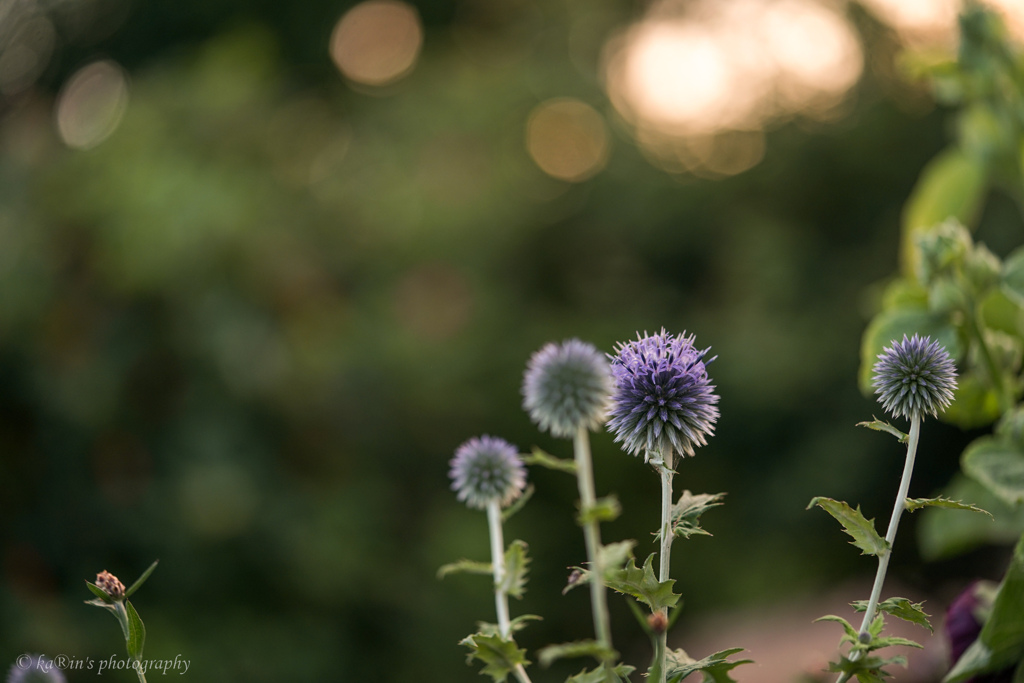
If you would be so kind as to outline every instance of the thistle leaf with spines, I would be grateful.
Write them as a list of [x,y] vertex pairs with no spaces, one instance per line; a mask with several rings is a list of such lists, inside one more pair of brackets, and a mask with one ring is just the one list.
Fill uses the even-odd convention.
[[575,475],[577,470],[576,464],[574,460],[558,458],[548,453],[537,447],[534,447],[530,454],[521,455],[522,462],[527,465],[538,465],[553,470]]
[[909,513],[927,507],[935,507],[962,510],[977,512],[982,513],[994,519],[992,514],[986,510],[975,505],[942,497],[922,499],[907,498],[905,501],[905,508]]
[[852,660],[845,656],[841,656],[839,662],[829,662],[828,672],[843,673],[847,675],[847,680],[855,677],[861,683],[885,683],[885,677],[892,676],[885,670],[886,666],[896,664],[906,667],[907,663],[906,657],[899,655],[887,658],[870,655]]
[[[908,599],[900,597],[893,597],[880,602],[877,606],[878,610],[912,623],[917,624],[934,633],[934,629],[928,619],[929,615],[922,610],[923,603],[913,603]],[[867,607],[868,601],[860,600],[851,604],[857,612],[864,612]]]
[[905,444],[909,439],[909,435],[903,432],[890,424],[875,417],[871,422],[865,421],[857,423],[856,426],[860,427],[864,427],[872,430],[885,432],[890,434],[897,438],[900,443]]
[[743,660],[729,661],[729,657],[743,650],[745,648],[730,648],[713,654],[700,660],[694,660],[683,649],[671,650],[666,654],[666,678],[669,683],[677,683],[694,673],[701,672],[705,683],[737,683],[728,673],[736,667],[753,661],[748,659]]
[[[670,515],[672,532],[677,537],[688,538],[694,535],[712,535],[700,526],[700,516],[711,508],[723,505],[722,499],[727,494],[723,493],[711,494],[693,494],[688,490],[684,490],[676,503],[672,506]],[[654,535],[660,540],[661,529]]]
[[840,522],[845,532],[854,539],[851,543],[862,550],[863,554],[881,556],[889,546],[888,542],[877,533],[872,520],[867,520],[861,512],[859,506],[855,509],[844,502],[825,497],[814,497],[808,505],[807,510],[816,505],[822,508]]
[[608,670],[604,663],[594,669],[589,671],[585,669],[579,673],[566,679],[566,683],[629,683],[629,676],[636,668],[622,663]]
[[[517,633],[526,627],[530,621],[540,621],[544,619],[541,616],[529,614],[524,614],[511,619],[509,625],[509,630],[511,634]],[[500,625],[487,622],[477,622],[478,634],[492,636],[501,634]]]
[[606,585],[613,590],[631,596],[647,605],[653,613],[663,608],[675,607],[681,596],[672,592],[675,579],[670,579],[663,582],[658,581],[654,574],[653,563],[654,556],[653,552],[646,560],[642,568],[638,568],[635,563],[635,559],[628,560],[625,567],[609,574]]
[[488,562],[474,561],[466,559],[461,559],[453,563],[448,563],[439,568],[437,572],[437,578],[442,579],[450,574],[457,573],[466,573],[488,575],[493,575],[493,565]]
[[572,642],[548,645],[537,652],[538,659],[541,666],[547,668],[554,662],[560,659],[584,657],[592,657],[599,662],[612,661],[618,657],[618,653],[594,640],[586,639]]
[[485,665],[480,671],[481,675],[488,675],[497,683],[504,683],[517,666],[527,666],[529,662],[525,656],[526,650],[518,647],[514,640],[503,638],[498,634],[491,635],[480,633],[474,633],[462,639],[459,643],[469,648],[470,652],[467,656],[467,664],[471,664],[475,658]]
[[585,509],[581,510],[577,518],[577,523],[583,526],[593,522],[605,522],[612,521],[619,517],[622,509],[617,497],[613,495],[609,495],[596,500],[594,504]]
[[526,580],[530,559],[527,554],[527,545],[524,541],[516,539],[512,542],[505,553],[505,574],[499,589],[512,597],[521,598],[525,592]]
[[[601,546],[598,550],[598,558],[604,570],[606,583],[613,573],[622,569],[628,560],[633,557],[632,551],[636,544],[635,540],[625,540]],[[576,566],[572,568],[569,580],[562,591],[563,596],[574,588],[587,584],[591,578],[591,570]]]

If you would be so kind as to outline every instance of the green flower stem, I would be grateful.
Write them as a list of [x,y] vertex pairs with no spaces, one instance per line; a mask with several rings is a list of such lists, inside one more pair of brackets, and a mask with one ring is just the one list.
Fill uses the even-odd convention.
[[1003,380],[1003,375],[999,370],[978,323],[977,306],[972,302],[970,309],[970,315],[966,316],[967,320],[967,325],[972,335],[976,339],[983,362],[988,373],[1002,413],[1008,413],[1013,407],[1013,398],[1008,391]]
[[[507,593],[505,587],[506,566],[500,503],[496,498],[487,502],[487,511],[490,535],[496,609],[500,636],[506,639],[511,639],[511,628]],[[519,664],[513,670],[514,675],[522,683],[532,683],[523,666]]]
[[135,669],[140,683],[147,683],[145,676],[141,669],[141,667]]
[[[656,464],[661,480],[661,514],[659,568],[659,582],[668,581],[670,577],[671,547],[674,536],[671,526],[671,511],[673,492],[673,453],[670,449],[662,454],[661,462]],[[660,633],[655,655],[660,663],[659,683],[664,683],[666,679],[667,628]],[[662,608],[662,612],[667,616],[667,608]]]
[[[920,435],[921,419],[921,414],[914,414],[911,419],[911,426],[908,439],[906,460],[898,492],[886,536],[887,547],[879,558],[878,568],[872,590],[859,633],[864,634],[868,632],[868,628],[874,619],[901,515],[906,506],[906,501],[913,470]],[[847,674],[843,674],[837,679],[837,683],[844,683],[848,678]],[[855,660],[859,658],[858,653],[854,653],[850,659]]]
[[487,504],[487,513],[489,526],[496,609],[499,629],[502,638],[509,638],[511,634],[508,600],[504,587],[506,570],[505,561],[505,553],[500,505],[498,499],[491,499]]
[[[604,568],[600,558],[601,542],[598,520],[589,519],[583,523],[584,536],[587,556],[591,572],[590,588],[592,612],[596,637],[599,644],[611,652],[612,648],[609,617],[604,577]],[[595,506],[596,500],[588,432],[585,425],[580,425],[574,439],[574,451],[581,512],[585,514]]]

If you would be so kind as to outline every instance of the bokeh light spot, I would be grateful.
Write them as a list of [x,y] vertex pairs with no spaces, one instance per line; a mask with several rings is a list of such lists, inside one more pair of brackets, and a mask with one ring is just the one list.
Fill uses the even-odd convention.
[[541,103],[529,115],[526,128],[526,143],[530,156],[545,173],[559,179],[571,182],[578,182],[588,179],[604,168],[608,157],[609,142],[607,130],[603,117],[595,110],[584,102],[569,98],[556,98]]
[[380,87],[394,82],[411,72],[417,60],[423,40],[423,29],[417,12],[412,6],[397,0],[370,0],[357,5],[344,14],[336,25],[331,39],[330,52],[335,64],[345,77],[356,83]]
[[56,107],[57,126],[62,140],[71,148],[86,149],[94,147],[112,134],[122,119],[128,104],[128,86],[126,74],[122,68],[112,61],[104,60],[87,65],[74,74],[65,85],[58,97]]

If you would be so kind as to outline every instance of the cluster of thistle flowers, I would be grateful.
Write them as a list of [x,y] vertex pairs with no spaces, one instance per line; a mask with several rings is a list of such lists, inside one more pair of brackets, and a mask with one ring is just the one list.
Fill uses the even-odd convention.
[[[625,594],[652,642],[653,655],[647,676],[660,683],[679,680],[695,671],[714,672],[728,680],[726,672],[741,662],[727,660],[739,647],[696,661],[680,650],[667,649],[667,632],[680,596],[672,592],[670,553],[672,538],[700,533],[699,516],[718,503],[722,495],[694,495],[687,491],[673,504],[672,481],[676,459],[693,455],[714,432],[719,400],[707,374],[707,350],[696,349],[693,336],[670,334],[664,331],[619,344],[612,355],[601,354],[594,346],[576,339],[546,345],[529,359],[522,386],[523,406],[540,429],[557,438],[572,438],[574,459],[560,459],[538,452],[522,457],[514,445],[491,435],[470,439],[457,449],[449,471],[460,501],[488,512],[492,561],[488,564],[465,561],[442,568],[442,574],[459,570],[493,573],[498,624],[487,625],[461,642],[470,648],[469,660],[478,659],[485,665],[482,672],[501,682],[512,674],[522,683],[529,682],[525,652],[517,646],[512,636],[531,616],[509,619],[507,596],[521,594],[525,581],[525,544],[518,541],[505,549],[502,533],[502,509],[519,499],[526,486],[525,462],[575,473],[580,497],[578,522],[583,528],[587,562],[572,574],[568,588],[588,584],[595,638],[549,646],[538,652],[542,666],[564,657],[594,657],[597,667],[570,677],[570,681],[623,681],[635,669],[620,662],[612,644],[605,588]],[[627,453],[644,456],[661,478],[662,519],[657,534],[661,547],[638,568],[632,554],[634,540],[602,545],[599,524],[620,514],[615,497],[596,498],[588,434],[606,424]],[[650,611],[646,618],[632,600],[644,603]],[[658,576],[654,572],[654,556],[658,555]]]
[[873,368],[873,383],[880,403],[891,416],[910,420],[910,433],[906,434],[889,424],[877,420],[860,424],[869,428],[890,433],[907,445],[905,464],[888,529],[884,539],[876,532],[872,521],[865,519],[859,508],[851,508],[847,503],[823,497],[814,498],[807,508],[818,505],[838,520],[846,532],[853,537],[852,543],[864,552],[878,557],[878,567],[869,600],[852,603],[856,610],[865,612],[860,628],[856,629],[843,618],[833,615],[824,616],[822,620],[839,622],[845,630],[839,646],[850,645],[828,669],[838,674],[837,683],[844,683],[854,677],[862,683],[881,681],[888,673],[884,668],[892,664],[907,664],[903,655],[886,658],[877,655],[876,650],[895,645],[922,647],[915,642],[904,638],[883,636],[884,613],[932,629],[921,604],[897,596],[880,601],[884,580],[902,512],[933,506],[983,511],[971,505],[943,498],[913,499],[907,498],[920,437],[921,422],[926,415],[935,416],[950,405],[957,382],[953,361],[944,347],[927,337],[904,337],[901,341],[894,340],[889,347],[884,348]]

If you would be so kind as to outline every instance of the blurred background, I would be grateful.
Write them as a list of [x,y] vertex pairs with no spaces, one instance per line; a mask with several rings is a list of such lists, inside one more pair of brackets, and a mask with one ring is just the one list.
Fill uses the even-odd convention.
[[[485,515],[462,507],[449,489],[448,460],[466,438],[485,433],[568,457],[571,445],[537,433],[520,407],[520,383],[528,356],[547,342],[578,336],[606,351],[644,331],[691,332],[719,358],[708,368],[721,396],[721,419],[713,441],[679,468],[677,487],[729,496],[703,519],[712,536],[677,543],[675,572],[686,606],[676,635],[695,657],[708,655],[721,631],[748,615],[774,614],[751,634],[782,631],[779,610],[840,592],[839,604],[865,597],[875,567],[823,512],[803,509],[815,494],[859,503],[868,518],[888,519],[903,453],[888,437],[854,427],[882,409],[857,389],[860,337],[897,262],[901,210],[922,168],[950,139],[950,117],[908,69],[906,55],[954,55],[959,5],[952,0],[560,0],[381,0],[289,3],[218,0],[0,0],[0,670],[24,652],[98,659],[125,652],[116,623],[89,606],[84,581],[105,568],[129,584],[157,557],[161,565],[133,600],[148,628],[146,658],[189,658],[192,681],[477,681],[457,641],[494,615],[489,581],[476,576],[435,577],[447,561],[488,558]],[[558,472],[530,471],[537,495],[506,525],[506,539],[525,539],[534,558],[528,594],[511,609],[544,616],[518,638],[526,648],[592,636],[586,593],[560,594],[570,567],[583,561],[582,536],[574,525],[575,483]],[[1001,576],[1006,549],[986,548],[949,560],[922,556],[913,539],[917,518],[905,519],[890,575],[937,615],[970,579]],[[603,529],[604,540],[636,538],[643,559],[658,518],[658,477],[601,433],[593,438],[598,493],[617,493],[626,513]],[[975,435],[930,420],[911,495],[933,495],[958,470],[958,454]],[[1002,257],[1021,242],[1022,216],[1012,198],[993,189],[975,235]],[[613,599],[614,640],[629,660],[645,666],[648,643],[621,599]],[[1024,5],[993,0],[1016,39],[1024,38]],[[567,662],[534,679],[562,680],[585,662]],[[840,634],[835,625],[817,624],[829,656]],[[803,666],[800,639],[784,660]],[[769,681],[766,665],[743,680]]]

